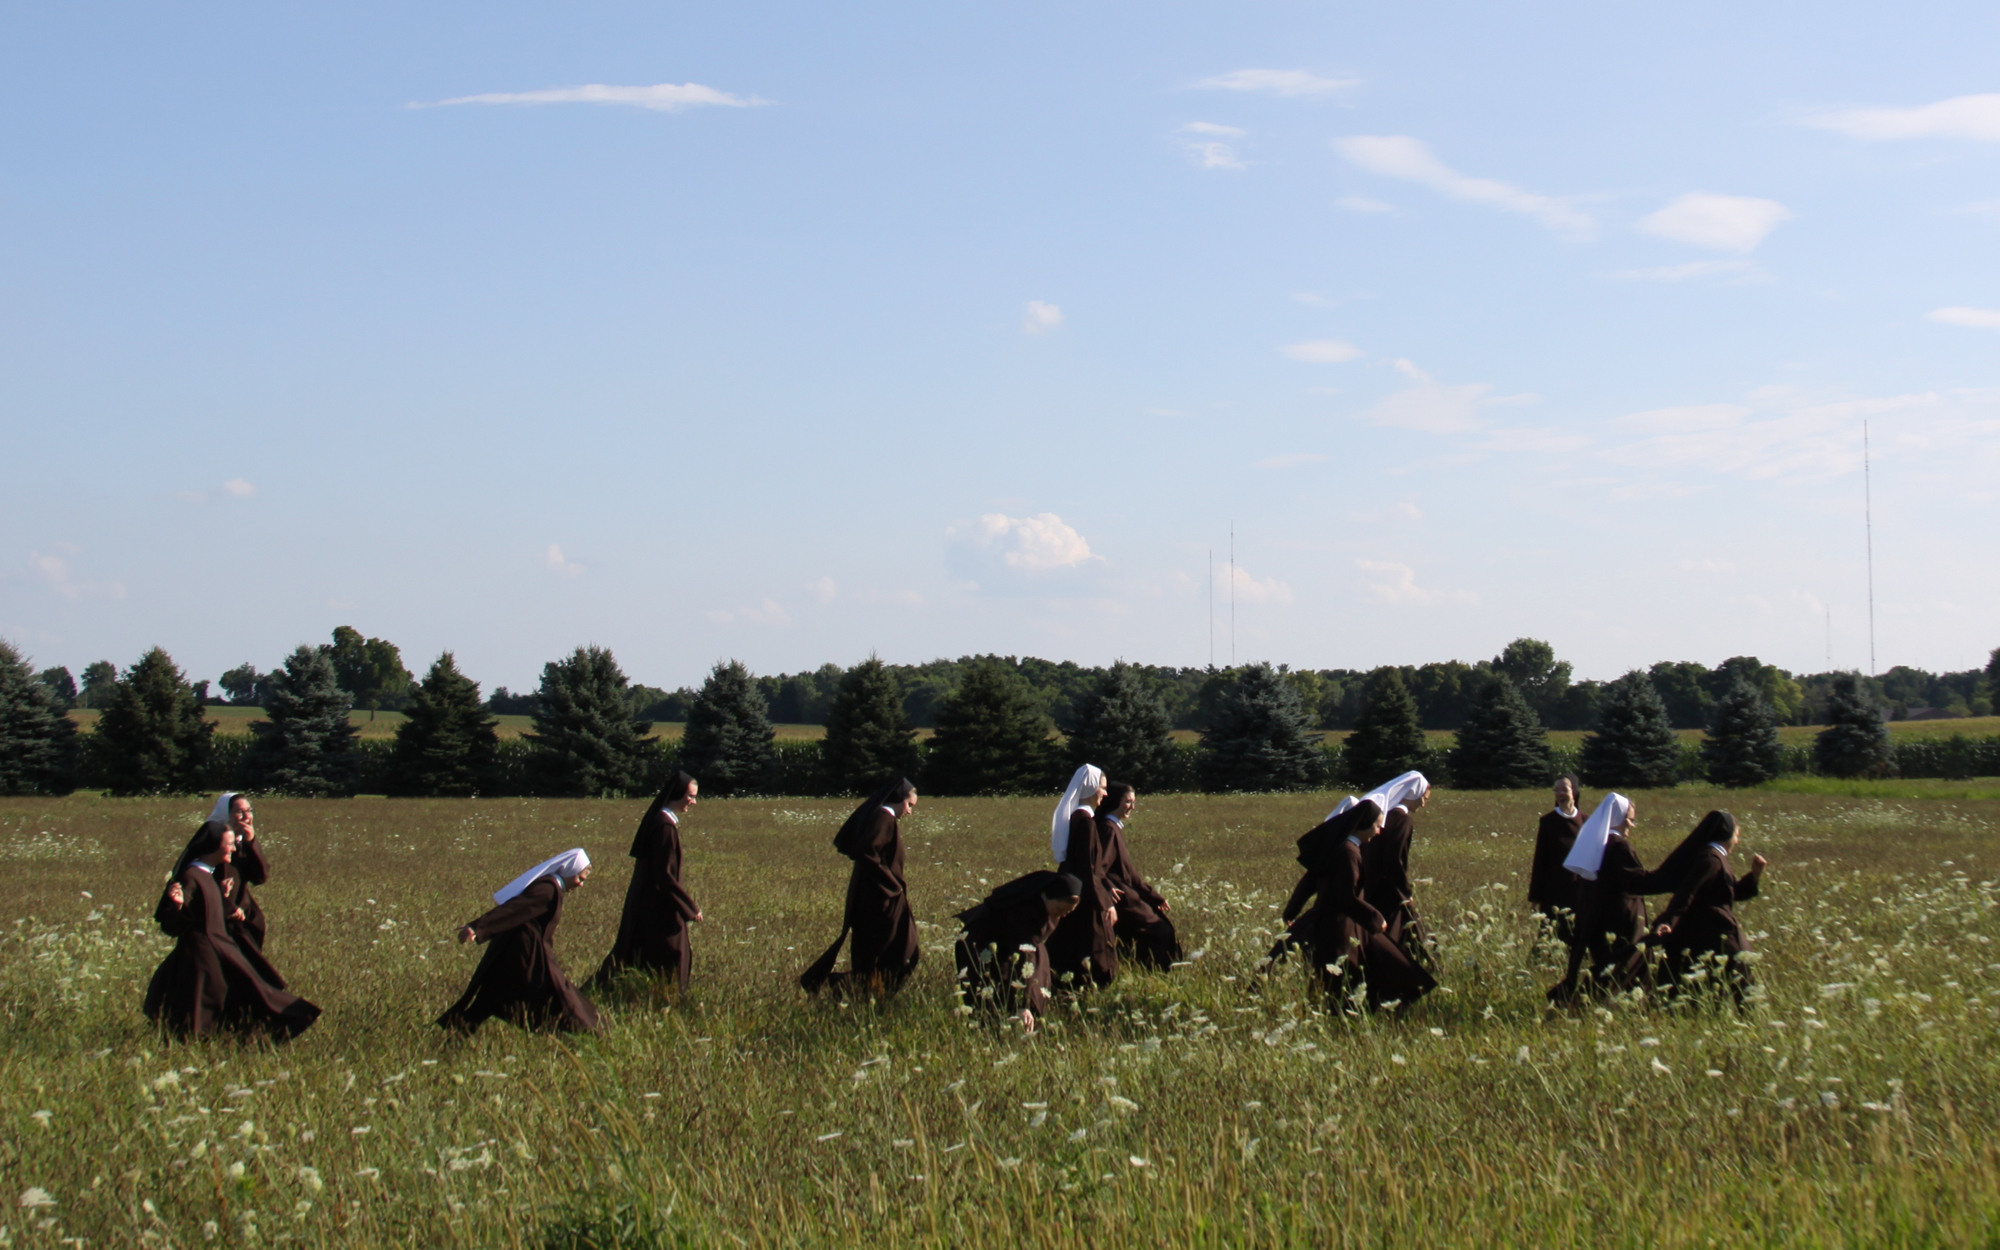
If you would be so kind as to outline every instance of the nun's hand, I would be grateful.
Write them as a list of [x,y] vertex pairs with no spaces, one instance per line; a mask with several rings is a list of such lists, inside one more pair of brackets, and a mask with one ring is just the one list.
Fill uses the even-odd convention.
[[244,921],[246,918],[244,911],[239,907],[231,912],[228,918],[237,921]]
[[185,906],[186,900],[182,885],[178,882],[174,882],[168,890],[168,898],[177,908]]
[[1672,932],[1672,925],[1668,924],[1661,924],[1655,928],[1655,936],[1660,937],[1668,937]]
[[1117,922],[1117,912],[1115,907],[1108,907],[1106,910],[1107,924],[1115,926]]
[[695,923],[703,922],[705,918],[704,914],[698,909],[693,919]]
[[1751,871],[1752,875],[1760,873],[1766,866],[1768,861],[1761,855],[1753,855]]
[[1157,910],[1163,915],[1171,911],[1171,906],[1166,901],[1162,900],[1158,906]]
[[1376,931],[1379,933],[1386,933],[1388,926],[1386,919],[1381,919],[1376,922]]
[[468,925],[461,928],[457,933],[457,937],[460,943],[466,943],[476,940],[475,932],[472,927]]
[[234,877],[224,877],[222,880],[222,892],[225,898],[230,896],[236,883]]
[[1024,1009],[1020,1014],[1019,1018],[1025,1033],[1032,1034],[1036,1031],[1036,1025],[1034,1013],[1031,1009]]

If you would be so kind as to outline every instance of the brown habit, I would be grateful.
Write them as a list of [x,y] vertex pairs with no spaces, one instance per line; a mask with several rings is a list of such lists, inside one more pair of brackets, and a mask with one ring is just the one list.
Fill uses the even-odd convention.
[[543,877],[530,884],[522,893],[468,924],[477,939],[488,946],[463,995],[436,1021],[442,1027],[470,1032],[496,1016],[526,1028],[562,1031],[594,1031],[599,1024],[595,1008],[569,980],[553,952],[553,940],[567,892],[554,877]]
[[635,863],[614,945],[592,980],[593,987],[607,984],[627,967],[673,976],[679,989],[686,990],[690,978],[691,956],[688,927],[700,910],[681,883],[682,847],[678,823],[664,807],[653,807],[642,817],[630,854]]
[[258,951],[241,946],[231,934],[220,880],[201,866],[190,864],[179,875],[185,903],[177,908],[165,890],[155,913],[156,923],[178,943],[152,977],[144,1001],[145,1014],[178,1035],[202,1035],[220,1028],[263,1029],[281,1041],[307,1030],[321,1013],[317,1006],[282,989],[282,981]]
[[1387,938],[1416,958],[1428,960],[1429,937],[1415,909],[1408,865],[1414,829],[1411,814],[1399,805],[1387,813],[1380,833],[1366,843],[1361,851],[1365,899],[1388,920]]
[[1071,815],[1069,838],[1059,871],[1074,876],[1083,884],[1078,906],[1062,920],[1047,943],[1054,974],[1079,988],[1087,981],[1100,987],[1108,985],[1117,977],[1118,959],[1115,931],[1106,913],[1114,906],[1111,881],[1116,853],[1107,832],[1089,809],[1081,807]]
[[1531,867],[1528,897],[1531,912],[1554,919],[1560,940],[1569,941],[1580,879],[1561,865],[1571,850],[1585,817],[1579,807],[1570,817],[1552,809],[1540,817]]
[[1680,988],[1704,956],[1721,956],[1725,962],[1725,976],[1738,996],[1751,980],[1747,962],[1736,958],[1745,950],[1741,927],[1733,911],[1734,902],[1758,896],[1758,876],[1738,880],[1729,869],[1726,855],[1710,846],[1691,858],[1676,880],[1661,883],[1675,895],[1654,924],[1671,926],[1671,933],[1660,941],[1666,956],[1665,978],[1669,987]]
[[1132,861],[1120,821],[1113,817],[1100,817],[1101,832],[1108,842],[1111,856],[1110,885],[1123,894],[1115,904],[1118,916],[1114,934],[1122,947],[1130,946],[1134,960],[1142,966],[1164,971],[1183,956],[1173,923],[1163,912],[1166,903],[1163,897],[1143,876]]
[[964,927],[954,951],[961,994],[967,1006],[993,1008],[1012,1016],[1027,1008],[1040,1017],[1048,1008],[1052,975],[1046,943],[1059,921],[1050,915],[1042,891],[1057,874],[1038,870],[997,887],[981,903],[956,915]]
[[1377,927],[1387,918],[1364,896],[1364,848],[1347,838],[1327,841],[1317,854],[1322,871],[1315,878],[1317,898],[1314,906],[1293,928],[1293,939],[1313,951],[1314,971],[1324,983],[1337,1011],[1358,980],[1365,983],[1367,1002],[1371,1008],[1390,1002],[1410,1003],[1436,986],[1436,980]]
[[[916,967],[920,952],[904,874],[904,850],[897,816],[885,806],[876,809],[855,825],[854,836],[843,844],[846,833],[836,839],[836,847],[853,860],[844,908],[843,929],[831,946],[800,977],[800,985],[810,993],[831,982],[837,986],[854,979],[882,992],[893,993]],[[851,934],[850,971],[836,974],[833,967]]]
[[1548,993],[1551,1001],[1566,1002],[1576,995],[1587,957],[1589,970],[1600,988],[1621,993],[1643,982],[1647,972],[1642,938],[1647,927],[1643,895],[1662,891],[1654,875],[1647,872],[1625,836],[1614,833],[1608,836],[1596,880],[1578,879],[1576,890],[1576,916],[1566,977]]
[[225,871],[238,879],[229,899],[244,915],[243,920],[227,919],[231,932],[241,946],[252,947],[261,952],[265,944],[266,918],[250,887],[264,885],[269,879],[269,867],[260,846],[261,839],[239,839]]

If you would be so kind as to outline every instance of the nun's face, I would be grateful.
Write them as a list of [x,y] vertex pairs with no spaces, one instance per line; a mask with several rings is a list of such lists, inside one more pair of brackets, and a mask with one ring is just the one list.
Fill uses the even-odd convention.
[[1575,802],[1575,796],[1571,784],[1567,778],[1562,778],[1555,783],[1554,790],[1555,805],[1559,809],[1566,809],[1572,807]]
[[1128,790],[1122,798],[1115,815],[1122,820],[1129,816],[1136,807],[1136,790]]
[[1094,808],[1099,808],[1108,794],[1108,786],[1101,781],[1088,801],[1088,805]]
[[254,830],[253,826],[254,814],[249,800],[242,797],[235,797],[230,803],[228,824],[241,837],[254,837]]
[[233,827],[225,826],[220,838],[219,851],[223,861],[227,861],[234,853],[238,844],[237,834]]
[[699,784],[695,781],[690,781],[685,797],[677,805],[683,813],[690,810],[697,805],[698,800]]
[[1058,899],[1045,897],[1044,901],[1049,917],[1059,918],[1067,915],[1076,909],[1078,902],[1076,898]]
[[908,816],[917,804],[918,796],[914,790],[895,806],[898,817]]
[[567,881],[566,888],[574,889],[584,883],[592,873],[590,867],[585,867]]
[[1628,835],[1636,826],[1636,820],[1637,810],[1636,803],[1630,803],[1627,808],[1624,820],[1618,825],[1613,828],[1617,831]]

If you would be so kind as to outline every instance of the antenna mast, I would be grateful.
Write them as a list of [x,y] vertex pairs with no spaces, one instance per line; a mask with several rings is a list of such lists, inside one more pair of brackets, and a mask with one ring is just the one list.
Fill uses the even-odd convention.
[[1211,671],[1214,667],[1214,636],[1213,552],[1212,547],[1208,553],[1208,626],[1209,646],[1208,665]]
[[1230,598],[1230,653],[1232,670],[1236,665],[1236,580],[1234,576],[1235,568],[1233,555],[1234,549],[1234,530],[1233,519],[1230,523],[1229,574]]
[[1872,678],[1876,673],[1876,649],[1872,549],[1872,481],[1868,423],[1864,419],[1864,470],[1865,530],[1866,536],[1870,674]]

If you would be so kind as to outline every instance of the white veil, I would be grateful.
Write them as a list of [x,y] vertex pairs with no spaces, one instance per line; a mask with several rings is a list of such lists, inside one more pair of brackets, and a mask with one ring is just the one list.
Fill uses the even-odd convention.
[[[1363,800],[1375,802],[1385,815],[1407,802],[1428,793],[1431,785],[1421,772],[1413,770],[1396,777],[1363,796]],[[1347,795],[1326,818],[1330,820],[1352,807],[1360,800]]]
[[1060,865],[1066,856],[1071,816],[1079,809],[1085,809],[1105,783],[1103,771],[1086,762],[1076,770],[1055,809],[1051,829],[1051,846],[1055,861]]
[[1613,792],[1605,795],[1579,831],[1571,851],[1563,862],[1564,868],[1587,880],[1596,880],[1610,832],[1614,827],[1625,823],[1632,808],[1632,802],[1621,794]]
[[225,791],[220,794],[213,809],[207,819],[212,822],[228,823],[230,814],[230,806],[234,798],[241,796],[241,792],[233,792]]
[[575,876],[590,865],[590,860],[583,848],[573,848],[535,866],[511,881],[493,896],[496,905],[504,904],[522,893],[530,886],[543,877],[555,877],[559,882]]

